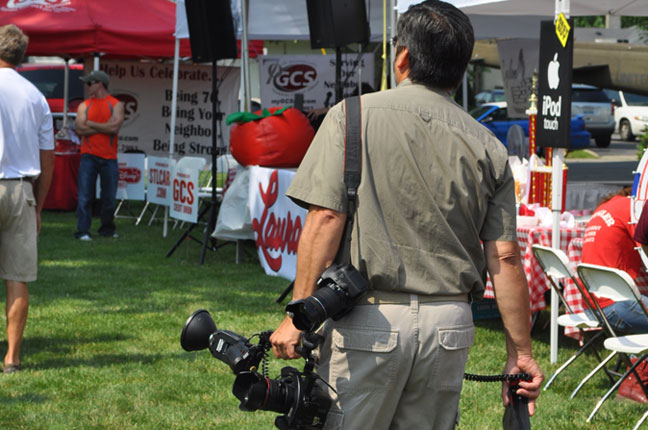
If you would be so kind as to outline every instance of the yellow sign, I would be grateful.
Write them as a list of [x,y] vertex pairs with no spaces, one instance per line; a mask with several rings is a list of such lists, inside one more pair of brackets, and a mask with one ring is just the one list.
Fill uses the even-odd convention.
[[570,30],[570,25],[563,13],[560,13],[556,20],[555,27],[556,34],[564,49],[567,42]]

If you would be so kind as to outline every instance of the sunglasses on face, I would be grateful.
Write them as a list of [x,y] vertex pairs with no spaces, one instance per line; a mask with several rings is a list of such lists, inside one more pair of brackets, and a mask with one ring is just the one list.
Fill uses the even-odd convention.
[[90,81],[86,82],[87,87],[88,86],[91,86],[95,84],[96,83],[98,83],[98,81]]

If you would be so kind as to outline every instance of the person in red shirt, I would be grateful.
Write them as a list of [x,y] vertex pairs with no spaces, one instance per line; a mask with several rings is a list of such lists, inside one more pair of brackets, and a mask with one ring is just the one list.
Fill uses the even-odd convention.
[[101,236],[116,237],[114,219],[115,200],[119,174],[117,160],[118,138],[117,134],[124,120],[124,104],[109,94],[107,89],[109,81],[108,75],[102,71],[96,70],[80,79],[87,85],[90,98],[86,100],[79,106],[75,123],[75,130],[78,135],[83,137],[81,149],[81,158],[78,175],[78,183],[77,230],[74,237],[87,242],[92,239],[89,232],[92,215],[92,204],[98,175],[100,179],[101,191],[101,224],[98,232]]
[[634,234],[633,239],[640,244],[643,250],[648,254],[648,210],[642,210],[638,221],[636,227]]
[[[596,209],[586,228],[583,241],[581,262],[616,268],[626,272],[635,280],[643,269],[640,255],[636,249],[637,245],[633,239],[636,224],[632,223],[630,214],[631,200],[629,196],[632,188],[626,187],[617,194],[603,200]],[[621,301],[615,302],[609,299],[596,297],[599,305],[614,328],[622,332],[635,333],[648,332],[648,320],[635,301]],[[642,295],[641,299],[648,308],[648,297]]]

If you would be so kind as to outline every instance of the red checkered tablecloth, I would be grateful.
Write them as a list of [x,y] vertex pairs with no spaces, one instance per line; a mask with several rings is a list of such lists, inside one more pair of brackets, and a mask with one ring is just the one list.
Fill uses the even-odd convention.
[[[568,304],[574,313],[582,312],[584,310],[583,303],[583,298],[575,284],[569,279],[565,284],[563,294]],[[572,239],[568,246],[567,253],[573,273],[576,274],[577,265],[581,263],[582,243],[582,237]],[[648,273],[643,265],[635,281],[639,291],[643,294],[648,294]],[[565,327],[565,335],[575,338],[580,338],[578,329],[570,327]]]
[[[552,240],[552,227],[530,226],[521,226],[517,228],[518,243],[520,248],[523,265],[529,287],[531,312],[535,312],[546,308],[544,297],[545,292],[551,288],[550,284],[545,275],[541,267],[536,260],[532,251],[532,245],[537,244],[547,246],[551,246]],[[577,238],[582,238],[585,229],[581,227],[575,227],[573,228],[560,228],[560,248],[566,252],[571,241]],[[490,280],[486,284],[485,298],[494,298],[494,293]]]

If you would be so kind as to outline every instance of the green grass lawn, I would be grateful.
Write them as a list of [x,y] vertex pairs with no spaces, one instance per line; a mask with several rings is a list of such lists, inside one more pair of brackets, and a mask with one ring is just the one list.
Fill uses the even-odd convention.
[[[264,274],[250,245],[243,264],[235,264],[235,245],[227,245],[214,252],[207,252],[205,264],[199,267],[200,244],[187,240],[168,259],[165,255],[183,231],[170,229],[168,237],[163,239],[161,224],[135,226],[132,219],[117,219],[119,239],[96,237],[91,243],[74,240],[75,216],[71,213],[45,212],[40,240],[39,280],[30,285],[30,313],[22,349],[23,372],[0,376],[0,429],[273,429],[274,412],[239,412],[237,400],[231,393],[234,378],[229,368],[206,351],[188,353],[180,348],[179,337],[186,318],[197,308],[209,309],[219,328],[228,329],[247,336],[275,327],[283,317],[283,306],[274,302],[288,281]],[[646,409],[638,403],[609,399],[590,425],[584,421],[609,384],[602,374],[589,383],[573,401],[568,394],[596,364],[591,355],[579,358],[539,399],[537,414],[531,420],[534,429],[631,429]],[[461,429],[501,429],[502,412],[498,383],[466,382],[461,400]],[[471,351],[467,372],[486,374],[500,373],[505,356],[503,334],[499,320],[477,321],[476,341]],[[533,333],[535,353],[548,378],[559,364],[549,364],[547,313],[543,313]],[[559,362],[565,361],[577,348],[576,342],[561,336]],[[276,376],[284,365],[303,367],[303,361],[286,362],[271,359],[270,376]],[[0,352],[5,352],[4,325],[0,333]]]

